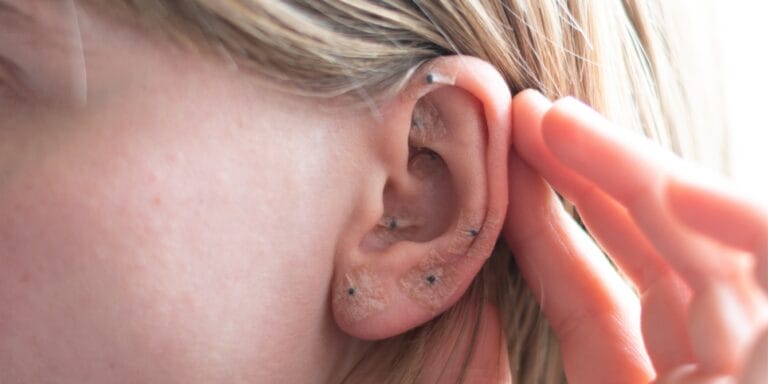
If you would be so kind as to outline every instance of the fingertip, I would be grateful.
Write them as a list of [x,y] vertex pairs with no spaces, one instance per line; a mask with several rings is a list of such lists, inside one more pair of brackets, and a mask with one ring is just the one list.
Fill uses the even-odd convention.
[[551,111],[554,113],[562,113],[567,115],[578,116],[586,118],[590,117],[593,118],[602,116],[590,106],[581,100],[573,96],[565,96],[553,101]]
[[[584,122],[588,122],[598,114],[588,106],[573,97],[569,96],[557,100],[553,103],[551,108],[542,116],[541,121],[542,138],[547,147],[554,149],[558,147],[561,142],[566,141],[570,142],[574,137],[577,132],[575,125],[582,126],[589,126]],[[567,136],[570,140],[562,140]]]
[[531,89],[527,89],[520,92],[513,98],[512,107],[513,125],[512,123],[513,144],[515,151],[521,155],[521,157],[528,161],[535,157],[543,147],[540,138],[540,133],[541,117],[552,107],[552,102],[537,90]]
[[555,101],[550,108],[542,118],[542,129],[545,140],[548,144],[550,139],[556,139],[558,135],[562,134],[561,130],[570,128],[575,124],[586,129],[601,131],[607,121],[601,114],[588,105],[572,96],[566,96]]
[[544,148],[552,154],[558,162],[571,168],[585,158],[590,150],[591,141],[588,132],[584,132],[583,114],[578,101],[570,97],[557,100],[553,105],[541,118],[541,140]]
[[528,127],[533,127],[539,124],[543,115],[552,107],[553,103],[539,91],[534,89],[527,89],[518,93],[513,99],[513,115],[516,125],[522,125]]
[[516,100],[524,100],[531,103],[548,107],[551,106],[552,102],[538,90],[531,88],[529,88],[524,90],[517,93],[514,98]]

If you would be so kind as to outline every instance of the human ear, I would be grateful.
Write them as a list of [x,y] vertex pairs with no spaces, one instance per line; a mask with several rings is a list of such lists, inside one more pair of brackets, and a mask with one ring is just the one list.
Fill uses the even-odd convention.
[[339,327],[349,334],[364,339],[381,339],[401,333],[430,320],[457,302],[491,253],[500,232],[507,206],[507,159],[509,147],[511,118],[510,114],[511,96],[505,81],[494,67],[480,59],[462,56],[440,57],[421,66],[412,76],[403,90],[386,102],[381,109],[383,118],[370,131],[368,139],[372,166],[368,176],[358,182],[363,184],[348,223],[337,243],[331,296],[334,316]]

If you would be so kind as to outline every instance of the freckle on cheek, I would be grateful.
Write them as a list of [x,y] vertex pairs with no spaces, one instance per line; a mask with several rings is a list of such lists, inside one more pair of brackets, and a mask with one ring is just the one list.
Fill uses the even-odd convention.
[[375,274],[363,267],[359,267],[348,272],[336,282],[334,289],[333,302],[338,314],[348,323],[352,323],[360,321],[383,309],[387,305],[388,300],[381,282]]

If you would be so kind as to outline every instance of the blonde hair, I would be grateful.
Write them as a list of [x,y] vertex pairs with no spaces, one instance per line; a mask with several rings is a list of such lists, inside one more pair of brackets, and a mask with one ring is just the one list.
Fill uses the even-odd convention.
[[[722,116],[712,115],[717,109],[716,92],[694,92],[686,85],[711,76],[706,70],[684,71],[678,64],[701,59],[691,53],[708,51],[681,51],[679,38],[683,35],[677,13],[661,0],[446,0],[424,1],[389,0],[299,1],[251,0],[124,0],[120,2],[141,20],[169,27],[176,34],[194,41],[204,40],[219,51],[298,92],[326,97],[353,96],[370,99],[396,91],[415,67],[434,57],[451,54],[474,55],[493,64],[503,75],[513,93],[526,88],[535,88],[552,98],[573,94],[625,127],[641,132],[681,155],[720,167],[724,166]],[[456,329],[473,329],[470,338],[476,337],[479,312],[487,299],[500,309],[509,347],[509,362],[515,383],[549,383],[565,381],[555,338],[517,270],[509,252],[500,241],[492,257],[465,296],[451,310],[417,329],[378,343],[360,362],[345,382],[359,382],[383,375],[386,383],[417,382],[431,343]],[[701,137],[715,137],[709,144],[696,141]],[[699,1],[688,5],[702,11]],[[694,105],[704,108],[692,114]]]

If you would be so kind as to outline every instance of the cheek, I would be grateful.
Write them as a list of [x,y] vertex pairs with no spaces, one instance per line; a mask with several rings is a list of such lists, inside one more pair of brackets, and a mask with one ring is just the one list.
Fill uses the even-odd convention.
[[[30,362],[29,370],[44,369],[46,364],[77,367],[89,360],[124,371],[132,366],[157,367],[159,361],[169,375],[173,367],[212,372],[216,366],[225,367],[233,354],[251,353],[267,345],[279,345],[280,332],[294,335],[307,327],[300,320],[313,321],[326,310],[325,296],[330,278],[335,206],[323,202],[333,186],[327,175],[317,171],[329,158],[302,145],[298,138],[271,143],[268,134],[258,137],[258,154],[226,132],[214,137],[205,134],[207,126],[195,130],[151,129],[152,121],[132,121],[143,130],[112,129],[107,132],[79,128],[53,142],[40,142],[42,156],[23,161],[0,185],[0,360],[10,358]],[[156,376],[160,373],[145,368],[143,374]],[[312,159],[316,161],[298,162],[294,158]],[[95,121],[85,125],[104,126]],[[70,353],[76,349],[87,356]]]

